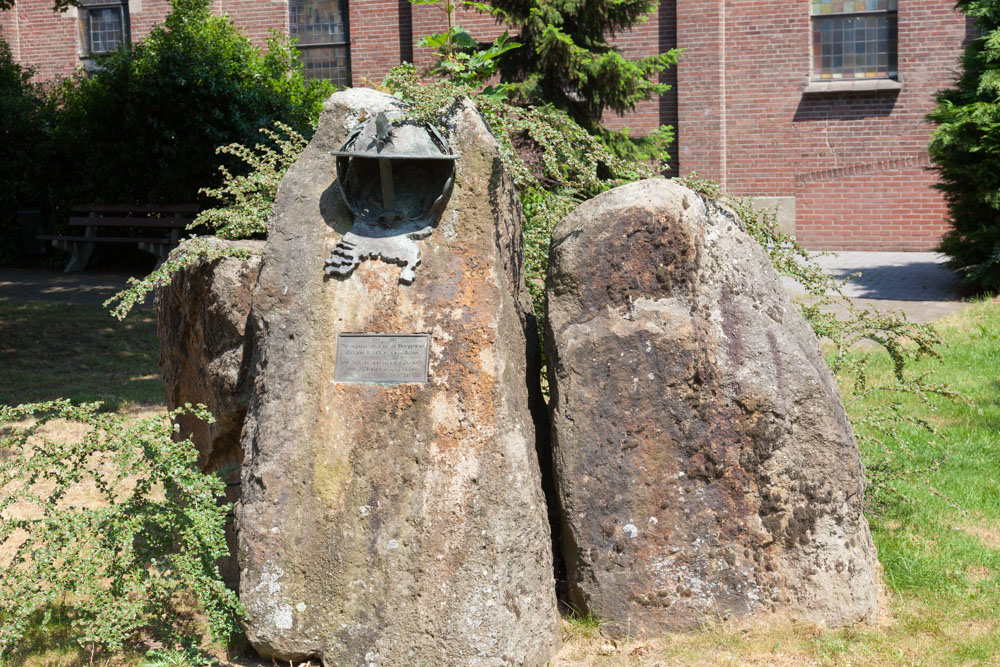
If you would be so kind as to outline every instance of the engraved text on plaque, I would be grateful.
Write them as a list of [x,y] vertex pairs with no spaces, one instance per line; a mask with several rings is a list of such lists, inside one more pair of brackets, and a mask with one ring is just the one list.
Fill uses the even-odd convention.
[[429,334],[377,334],[339,333],[333,382],[344,383],[423,383],[428,381],[428,366]]

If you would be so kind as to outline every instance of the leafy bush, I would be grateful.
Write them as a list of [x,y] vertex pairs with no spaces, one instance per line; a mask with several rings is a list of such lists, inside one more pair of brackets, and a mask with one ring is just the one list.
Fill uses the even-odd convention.
[[[304,137],[286,125],[275,122],[275,130],[261,128],[260,132],[269,138],[269,143],[257,143],[253,148],[239,144],[232,144],[218,148],[217,153],[231,155],[243,163],[240,173],[235,174],[224,165],[218,167],[223,177],[223,184],[217,188],[203,188],[200,192],[219,201],[221,205],[201,212],[187,229],[205,228],[223,239],[264,238],[278,187],[285,173],[308,143]],[[220,248],[203,239],[194,239],[186,243],[155,270],[142,279],[129,278],[129,287],[104,302],[104,306],[112,309],[112,315],[121,320],[150,292],[159,286],[169,285],[175,272],[201,261],[230,257],[247,258],[253,253],[249,250],[237,248]]]
[[41,168],[47,161],[48,135],[51,130],[53,107],[43,90],[31,82],[33,71],[15,62],[8,44],[0,36],[0,140],[0,264],[4,264],[18,257],[21,243],[15,219],[18,205],[41,198],[39,188]]
[[[65,81],[58,93],[62,107],[54,145],[60,152],[55,180],[60,186],[57,199],[65,204],[87,201],[181,202],[194,200],[202,186],[213,182],[217,166],[216,147],[233,143],[253,144],[259,129],[279,121],[308,137],[325,99],[333,90],[329,82],[304,79],[298,55],[288,38],[275,35],[268,42],[268,50],[263,54],[225,18],[211,15],[208,0],[173,0],[173,12],[138,45],[123,48],[99,60],[99,68],[88,76],[79,75]],[[236,168],[239,161],[231,159],[229,167]]]
[[975,20],[980,35],[968,45],[963,58],[963,71],[956,87],[938,93],[938,106],[927,118],[938,126],[931,140],[929,151],[941,180],[939,187],[944,193],[950,210],[952,228],[940,244],[940,250],[950,256],[950,266],[961,272],[966,283],[977,290],[1000,290],[1000,181],[996,178],[1000,164],[1000,0],[959,0],[957,7]]
[[509,40],[509,33],[506,31],[485,48],[480,48],[478,43],[467,30],[454,22],[454,11],[461,6],[474,8],[498,17],[498,13],[485,3],[468,0],[410,0],[411,4],[435,6],[445,14],[447,27],[444,32],[423,36],[416,45],[433,47],[437,61],[436,65],[430,70],[430,74],[462,83],[473,84],[484,82],[496,73],[498,66],[498,58],[503,54],[522,45]]
[[189,230],[205,226],[221,238],[232,239],[263,238],[266,234],[266,227],[281,180],[288,169],[309,143],[301,134],[281,122],[274,122],[275,129],[262,128],[258,131],[268,137],[269,143],[258,143],[252,148],[236,143],[218,148],[217,153],[233,156],[242,163],[240,171],[235,174],[223,164],[219,168],[223,181],[218,188],[202,188],[200,192],[218,201],[222,205],[202,211],[190,225]]
[[[211,420],[203,406],[176,410],[161,418],[144,419],[129,427],[118,415],[101,412],[99,403],[75,405],[63,399],[0,409],[0,552],[7,554],[0,570],[0,655],[10,655],[32,623],[47,623],[54,606],[72,608],[74,637],[83,645],[117,651],[141,629],[151,629],[168,644],[177,642],[176,596],[192,595],[207,616],[212,635],[223,640],[237,630],[236,619],[243,609],[221,580],[216,561],[227,553],[223,527],[230,506],[217,503],[225,495],[222,479],[202,474],[196,467],[197,454],[190,440],[174,442],[171,419],[186,411]],[[51,437],[50,429],[63,419],[86,428],[82,438]]]

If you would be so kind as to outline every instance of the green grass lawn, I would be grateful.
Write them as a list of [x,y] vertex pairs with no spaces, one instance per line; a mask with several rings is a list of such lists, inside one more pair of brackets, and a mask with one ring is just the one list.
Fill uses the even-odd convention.
[[[920,367],[936,371],[937,379],[970,396],[975,403],[936,401],[932,410],[915,400],[905,400],[906,409],[938,426],[943,439],[916,428],[904,428],[892,448],[894,458],[916,473],[892,480],[896,493],[881,494],[885,502],[869,517],[886,583],[881,616],[877,624],[833,631],[808,625],[748,626],[721,622],[694,633],[680,633],[642,642],[614,642],[602,636],[591,619],[565,622],[566,644],[552,665],[952,665],[1000,665],[1000,302],[983,301],[936,324],[949,346],[943,350],[943,362],[921,361]],[[44,303],[18,304],[0,300],[0,403],[17,403],[65,396],[78,400],[104,400],[114,409],[163,404],[163,390],[156,372],[157,348],[152,313],[141,309],[120,324],[99,307]],[[68,645],[52,650],[43,634],[32,635],[33,647],[14,664],[30,666],[87,664],[87,655]],[[104,665],[137,664],[139,656],[104,658]],[[874,374],[889,374],[888,358],[877,358]],[[884,460],[884,454],[863,451],[867,463]],[[866,407],[860,401],[850,408],[854,413]]]
[[158,345],[155,328],[155,317],[151,309],[139,307],[123,322],[114,319],[100,305],[77,305],[45,301],[23,302],[0,300],[0,404],[15,404],[42,401],[60,397],[81,401],[102,401],[112,410],[139,405],[164,404],[164,389],[158,374]]
[[[906,400],[907,409],[926,418],[940,430],[942,440],[914,427],[903,430],[899,439],[913,454],[907,465],[916,471],[933,466],[935,460],[941,460],[940,467],[897,480],[896,486],[902,497],[889,501],[881,513],[870,520],[886,584],[896,600],[899,626],[888,634],[890,639],[904,633],[926,640],[913,642],[914,652],[907,658],[914,664],[1000,664],[1000,303],[982,302],[940,322],[939,329],[947,343],[942,364],[924,360],[919,366],[936,372],[937,378],[973,399],[975,407],[959,401],[936,401],[933,412],[916,400]],[[883,359],[879,369],[887,374],[888,361]],[[850,643],[841,652],[850,652]]]

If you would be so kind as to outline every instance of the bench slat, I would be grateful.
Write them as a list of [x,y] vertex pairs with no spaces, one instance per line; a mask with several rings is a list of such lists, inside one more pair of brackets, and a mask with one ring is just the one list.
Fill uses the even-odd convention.
[[46,235],[38,235],[36,238],[40,240],[95,243],[130,243],[171,244],[175,242],[168,238],[118,237],[98,237],[76,236]]
[[147,205],[120,204],[86,204],[71,207],[71,211],[75,213],[84,213],[139,214],[164,213],[170,214],[174,213],[195,214],[199,212],[200,208],[198,204]]
[[69,226],[83,226],[116,227],[143,227],[174,228],[179,229],[184,228],[190,223],[192,219],[180,219],[121,217],[115,218],[93,217],[69,217]]

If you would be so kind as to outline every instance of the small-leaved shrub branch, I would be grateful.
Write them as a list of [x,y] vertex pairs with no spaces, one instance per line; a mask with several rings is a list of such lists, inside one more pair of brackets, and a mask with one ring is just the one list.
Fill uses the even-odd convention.
[[[308,143],[302,135],[283,123],[275,123],[274,128],[263,128],[259,131],[270,140],[251,147],[232,143],[217,149],[217,153],[232,156],[242,163],[244,170],[235,174],[223,164],[219,167],[223,183],[217,188],[203,188],[201,192],[219,201],[219,206],[201,211],[188,227],[189,230],[207,230],[224,239],[260,239],[266,237],[267,223],[279,185],[286,172]],[[195,237],[174,250],[163,264],[142,279],[130,277],[128,287],[103,303],[120,321],[155,288],[169,285],[176,272],[204,261],[212,261],[227,257],[247,259],[255,252],[245,248],[221,247],[204,238]]]
[[[75,405],[62,399],[42,403],[0,407],[0,553],[5,554],[0,571],[0,657],[12,655],[29,627],[47,624],[55,608],[72,606],[72,634],[83,647],[117,652],[142,629],[170,644],[179,641],[177,603],[192,598],[205,613],[212,636],[223,641],[238,630],[236,619],[243,611],[234,593],[222,584],[216,561],[228,553],[223,529],[230,506],[219,502],[225,493],[222,479],[199,472],[196,451],[190,440],[175,440],[174,417],[186,412],[211,421],[203,406],[187,406],[161,416],[127,424],[120,415],[101,411],[99,403]],[[66,425],[83,427],[82,437],[65,436]]]

